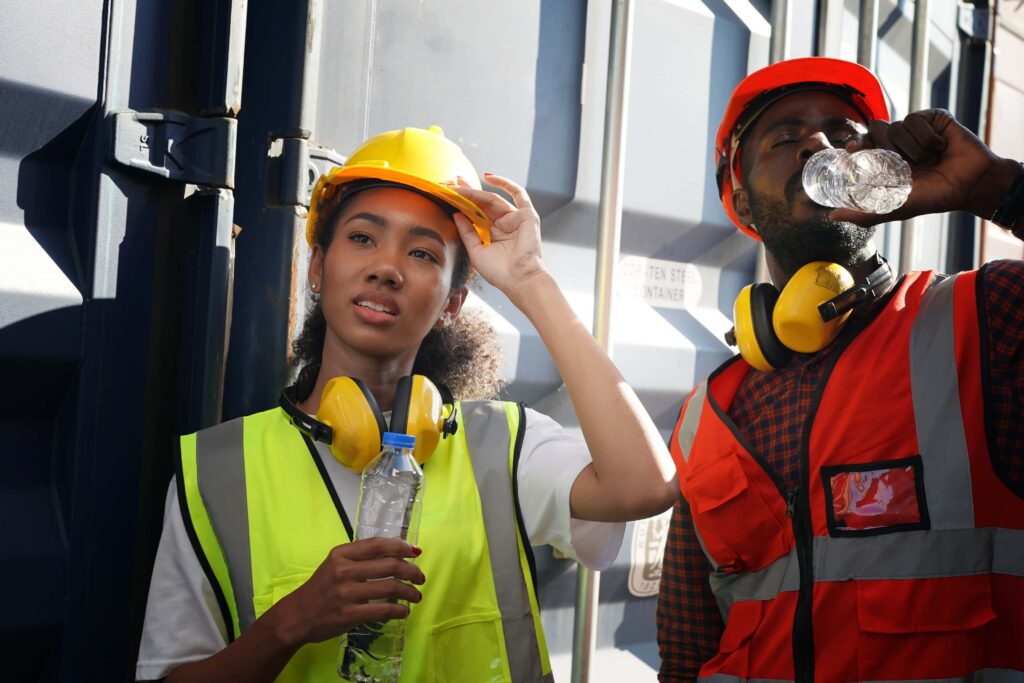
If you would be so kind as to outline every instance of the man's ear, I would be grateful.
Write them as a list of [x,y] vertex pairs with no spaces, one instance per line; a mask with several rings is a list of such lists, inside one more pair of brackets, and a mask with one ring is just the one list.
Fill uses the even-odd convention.
[[733,191],[732,197],[733,207],[737,217],[743,225],[752,228],[756,233],[756,229],[753,225],[753,218],[750,206],[748,193],[745,189],[741,188]]

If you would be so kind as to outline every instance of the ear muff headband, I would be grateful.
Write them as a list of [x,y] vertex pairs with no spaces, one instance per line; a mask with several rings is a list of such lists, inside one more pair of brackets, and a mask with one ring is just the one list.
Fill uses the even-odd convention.
[[415,435],[411,432],[407,431],[412,400],[412,394],[415,376],[405,376],[400,378],[396,386],[395,396],[393,402],[390,422],[388,430],[395,433]]
[[415,457],[421,465],[434,453],[440,440],[456,432],[458,427],[455,405],[450,391],[443,385],[436,385],[423,375],[401,377],[397,385],[389,428],[371,391],[361,380],[348,377],[335,377],[325,385],[316,419],[296,407],[285,392],[281,394],[280,404],[300,431],[319,441],[330,445],[332,454],[340,463],[360,473],[379,454],[383,432],[390,431],[416,436]]
[[817,307],[823,321],[828,322],[851,310],[862,301],[867,300],[872,301],[881,297],[889,288],[893,279],[893,275],[886,261],[881,255],[876,253],[874,257],[876,267],[864,282],[843,292],[837,296]]
[[282,392],[279,399],[279,407],[283,409],[295,426],[302,432],[315,440],[330,445],[333,439],[333,431],[329,426],[322,423],[300,410],[289,397],[286,392]]
[[793,352],[814,353],[828,346],[838,335],[856,306],[877,300],[888,290],[892,282],[892,274],[882,256],[875,254],[876,267],[862,283],[856,285],[849,271],[836,263],[812,262],[796,271],[780,294],[769,282],[750,285],[741,290],[734,307],[735,328],[728,342],[739,346],[741,355],[754,368],[764,371],[780,368],[788,362]]

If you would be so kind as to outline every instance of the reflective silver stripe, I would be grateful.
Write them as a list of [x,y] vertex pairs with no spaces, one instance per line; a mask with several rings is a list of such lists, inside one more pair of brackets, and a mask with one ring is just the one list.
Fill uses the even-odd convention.
[[202,499],[217,537],[223,549],[234,594],[240,631],[244,632],[255,620],[253,600],[253,587],[245,479],[243,437],[243,419],[237,419],[197,432],[196,441],[197,481]]
[[463,424],[482,507],[490,560],[502,623],[512,681],[552,681],[551,675],[543,676],[537,636],[526,582],[530,579],[524,575],[520,560],[514,501],[509,463],[511,440],[504,404],[496,401],[462,403]]
[[[914,579],[966,576],[993,572],[1024,577],[1024,530],[986,529],[955,529],[902,532],[866,538],[815,537],[813,548],[815,582],[859,580]],[[718,573],[711,574],[711,585],[724,616],[735,601],[770,600],[782,592],[799,590],[799,574],[796,554],[795,550],[760,571],[733,575]]]
[[953,276],[931,286],[924,296],[910,334],[910,374],[917,438],[922,459],[925,495],[932,529],[970,528],[974,526],[973,500],[967,445],[962,417],[955,359],[953,307],[954,284],[957,278]]
[[1024,530],[1013,530],[1000,528],[995,530],[995,538],[993,552],[992,569],[994,573],[1024,577]]
[[723,619],[727,620],[732,605],[736,602],[774,599],[779,593],[799,590],[799,567],[795,548],[789,554],[777,560],[760,571],[732,574],[715,572],[710,575],[710,585],[718,603]]
[[867,683],[1019,683],[1024,682],[1024,673],[1015,670],[991,668],[980,670],[971,674],[961,677],[937,679],[924,679],[902,680],[896,681],[891,679],[863,682]]
[[[877,681],[866,681],[862,683],[1020,683],[1024,682],[1024,673],[1014,670],[994,669],[983,669],[963,677],[936,679],[908,679]],[[701,677],[697,679],[700,683],[790,683],[779,679],[745,678],[723,674],[716,674],[710,677]]]
[[705,400],[708,383],[706,379],[694,389],[682,419],[677,437],[677,441],[684,459],[688,461],[695,438]]

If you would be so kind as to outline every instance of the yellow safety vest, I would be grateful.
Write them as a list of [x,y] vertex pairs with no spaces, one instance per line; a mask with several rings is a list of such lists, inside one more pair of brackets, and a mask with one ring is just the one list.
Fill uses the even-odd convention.
[[[529,553],[515,491],[515,473],[525,425],[523,407],[509,402],[479,401],[459,405],[460,427],[455,435],[444,440],[424,467],[425,487],[419,544],[425,551],[417,561],[427,578],[421,603],[414,605],[407,623],[401,682],[552,681],[551,668],[541,625]],[[282,410],[273,409],[182,437],[178,483],[183,519],[204,570],[212,583],[231,641],[279,600],[304,583],[335,546],[351,541],[350,511],[343,510],[312,443],[295,428]],[[339,680],[335,672],[339,643],[334,639],[301,647],[276,680],[290,683]]]

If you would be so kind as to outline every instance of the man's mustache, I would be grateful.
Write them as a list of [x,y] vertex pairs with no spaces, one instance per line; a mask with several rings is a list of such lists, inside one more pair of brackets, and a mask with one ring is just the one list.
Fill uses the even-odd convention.
[[804,190],[802,181],[803,167],[792,175],[787,181],[784,187],[784,193],[788,203],[792,205],[795,200],[800,199],[806,199],[813,205],[822,209],[832,210],[830,208],[818,204],[809,198]]
[[789,202],[793,201],[801,195],[806,199],[806,194],[803,189],[802,178],[803,169],[802,168],[792,175],[787,181],[784,187],[784,192],[786,197]]

